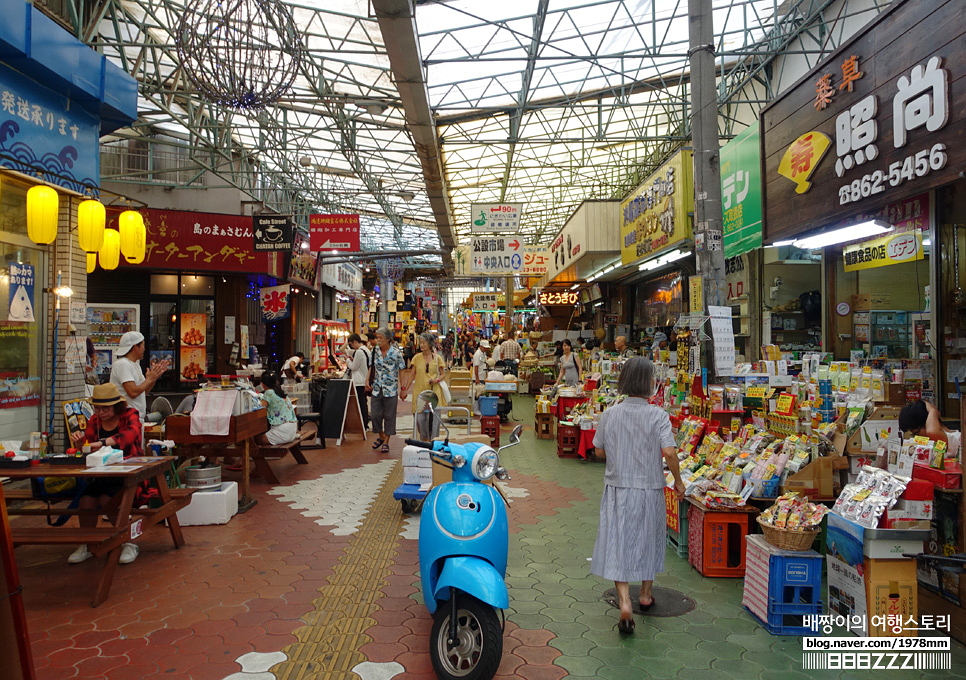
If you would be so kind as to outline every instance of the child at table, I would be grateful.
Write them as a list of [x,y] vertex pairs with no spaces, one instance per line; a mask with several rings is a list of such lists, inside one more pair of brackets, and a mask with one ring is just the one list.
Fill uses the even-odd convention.
[[[91,401],[94,409],[94,415],[89,419],[86,431],[73,433],[71,437],[75,446],[80,447],[87,443],[93,453],[104,446],[122,450],[125,459],[142,455],[142,435],[140,418],[137,410],[129,405],[112,382],[94,387]],[[92,510],[101,508],[123,490],[123,480],[114,478],[89,480],[79,501],[79,509]],[[128,564],[134,561],[139,553],[135,543],[124,543],[119,560],[119,564]],[[89,559],[92,555],[86,544],[78,547],[67,560],[71,564],[76,564]],[[97,523],[97,516],[94,512],[79,515],[79,523],[82,528],[94,528]],[[143,504],[147,487],[142,485],[137,491],[134,507]]]

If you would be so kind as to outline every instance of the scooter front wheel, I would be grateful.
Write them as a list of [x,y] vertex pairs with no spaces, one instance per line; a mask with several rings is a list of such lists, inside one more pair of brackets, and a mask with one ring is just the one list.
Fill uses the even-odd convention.
[[455,645],[449,643],[451,606],[443,602],[436,611],[431,635],[430,650],[434,670],[439,680],[488,680],[494,676],[501,662],[503,641],[499,619],[494,608],[471,596],[461,593],[457,606],[457,636]]

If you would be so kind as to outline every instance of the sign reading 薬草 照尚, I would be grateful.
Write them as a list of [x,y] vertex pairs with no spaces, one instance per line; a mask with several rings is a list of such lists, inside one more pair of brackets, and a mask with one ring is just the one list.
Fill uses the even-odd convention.
[[883,206],[956,180],[966,160],[966,146],[960,142],[966,126],[966,52],[960,48],[966,33],[961,0],[936,0],[932,2],[897,2],[761,112],[764,220],[766,241],[782,240],[831,225],[843,226]]

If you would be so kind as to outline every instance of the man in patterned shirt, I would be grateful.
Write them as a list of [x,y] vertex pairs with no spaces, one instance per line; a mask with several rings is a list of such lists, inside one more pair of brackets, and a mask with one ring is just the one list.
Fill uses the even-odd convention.
[[506,340],[499,346],[500,352],[500,356],[507,368],[507,372],[518,375],[518,366],[521,353],[521,349],[519,344],[516,340],[516,331],[511,329]]
[[405,361],[399,348],[392,344],[393,334],[387,327],[381,327],[376,331],[377,347],[372,356],[372,368],[367,389],[371,389],[371,406],[372,430],[377,436],[372,448],[386,454],[390,453],[389,438],[396,433],[396,413],[399,399],[405,399],[406,389],[400,386],[399,373],[405,366]]

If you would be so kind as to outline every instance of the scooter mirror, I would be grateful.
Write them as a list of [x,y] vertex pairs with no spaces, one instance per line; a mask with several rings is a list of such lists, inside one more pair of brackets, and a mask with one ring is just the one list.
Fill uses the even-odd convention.
[[423,413],[434,410],[439,404],[439,397],[431,390],[423,390],[417,397],[417,413]]
[[514,444],[519,443],[523,428],[521,424],[515,427],[510,436],[510,441]]

